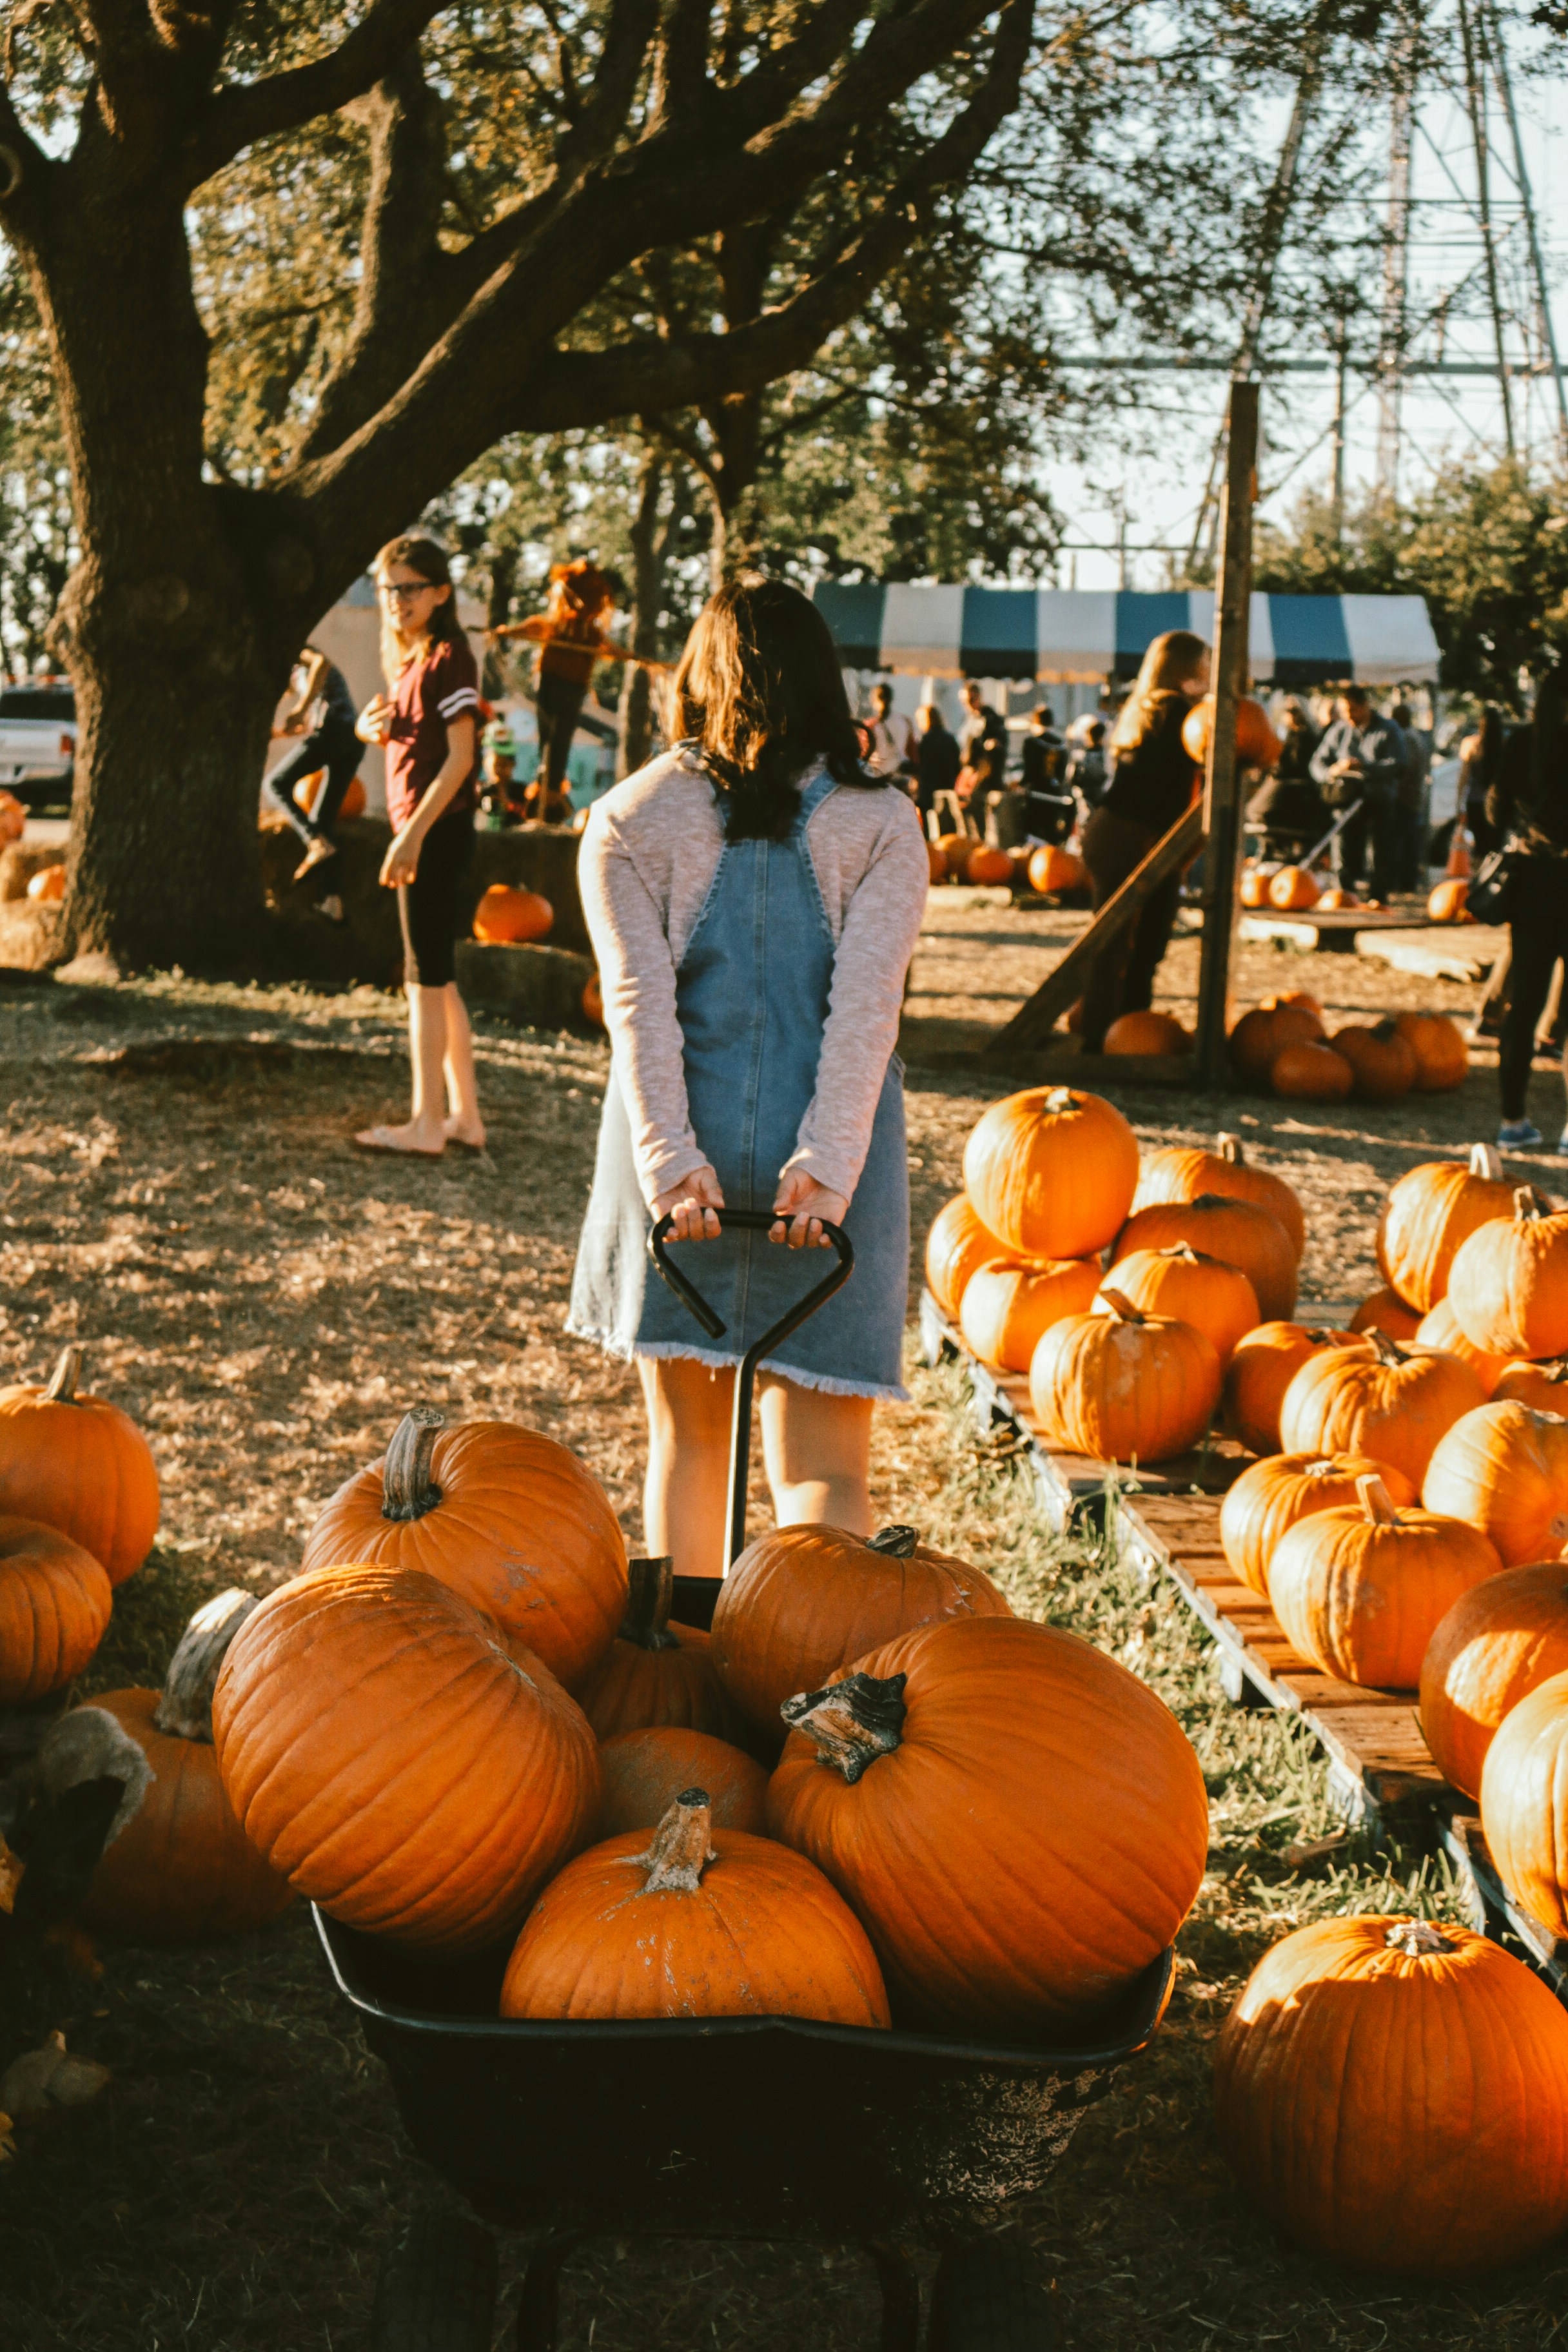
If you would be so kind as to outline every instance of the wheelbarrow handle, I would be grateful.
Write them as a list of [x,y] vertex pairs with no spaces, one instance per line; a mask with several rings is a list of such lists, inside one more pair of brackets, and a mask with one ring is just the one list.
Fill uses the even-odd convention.
[[[848,1279],[855,1266],[854,1244],[840,1227],[824,1218],[820,1227],[837,1254],[837,1264],[744,1352],[738,1368],[735,1386],[727,1518],[726,1570],[744,1548],[752,1410],[756,1369],[762,1359],[809,1318]],[[668,1213],[655,1224],[648,1238],[648,1251],[656,1268],[710,1339],[723,1338],[728,1326],[668,1255],[667,1244],[674,1215]],[[782,1221],[779,1211],[724,1208],[714,1210],[722,1229],[766,1233]]]

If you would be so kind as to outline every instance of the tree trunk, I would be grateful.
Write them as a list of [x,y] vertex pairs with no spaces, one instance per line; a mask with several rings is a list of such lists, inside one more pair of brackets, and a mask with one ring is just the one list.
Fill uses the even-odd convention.
[[[663,456],[650,451],[645,457],[640,476],[638,500],[630,529],[633,575],[629,637],[631,652],[649,658],[658,656],[658,624],[663,604],[664,560],[668,538],[659,530],[659,503],[668,467]],[[654,726],[653,681],[648,670],[635,662],[626,665],[617,717],[616,780],[636,772],[648,761]]]

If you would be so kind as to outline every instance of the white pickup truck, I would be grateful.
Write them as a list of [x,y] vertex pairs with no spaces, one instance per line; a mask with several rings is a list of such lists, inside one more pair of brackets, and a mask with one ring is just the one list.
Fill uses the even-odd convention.
[[74,692],[68,679],[38,678],[0,686],[0,785],[31,808],[69,806],[78,732]]

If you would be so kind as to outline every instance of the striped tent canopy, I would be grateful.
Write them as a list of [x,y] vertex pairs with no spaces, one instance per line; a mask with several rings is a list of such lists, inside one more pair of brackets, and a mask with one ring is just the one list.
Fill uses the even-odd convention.
[[[919,675],[1067,682],[1132,677],[1151,640],[1168,630],[1185,627],[1213,641],[1215,601],[1212,592],[1131,593],[826,582],[816,586],[814,599],[831,627],[846,667]],[[1354,677],[1369,685],[1436,682],[1440,657],[1424,599],[1417,596],[1253,594],[1248,662],[1254,679],[1281,688],[1305,688]]]

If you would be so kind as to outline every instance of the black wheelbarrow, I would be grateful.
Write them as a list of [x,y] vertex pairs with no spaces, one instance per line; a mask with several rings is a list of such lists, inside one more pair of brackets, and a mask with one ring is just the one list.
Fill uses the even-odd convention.
[[[1166,1951],[1079,2041],[1011,2045],[767,2017],[563,2022],[500,2020],[497,2011],[509,1945],[458,1962],[436,1962],[332,1921],[317,1910],[315,1922],[334,1979],[388,2074],[413,2147],[463,2195],[478,2220],[426,2213],[403,2229],[381,2265],[371,2332],[371,2352],[490,2352],[498,2288],[493,2227],[539,2233],[522,2282],[517,2352],[549,2352],[555,2343],[559,2271],[574,2248],[592,2236],[858,2242],[875,2263],[883,2292],[879,2352],[917,2352],[921,2298],[911,2250],[939,2253],[928,2352],[1045,2352],[1055,2339],[1047,2301],[1023,2252],[1004,2235],[1009,2206],[1048,2178],[1083,2111],[1156,2030],[1170,1997],[1174,1960]],[[828,1228],[839,1263],[744,1359],[737,1382],[730,1558],[743,1534],[751,1391],[756,1362],[848,1277],[854,1256],[847,1237]],[[711,1579],[675,1579],[678,1620],[707,1627],[718,1585]],[[715,1338],[724,1326],[664,1255],[662,1227],[650,1241],[655,1259]],[[725,1211],[725,1222],[765,1230],[770,1215]]]

